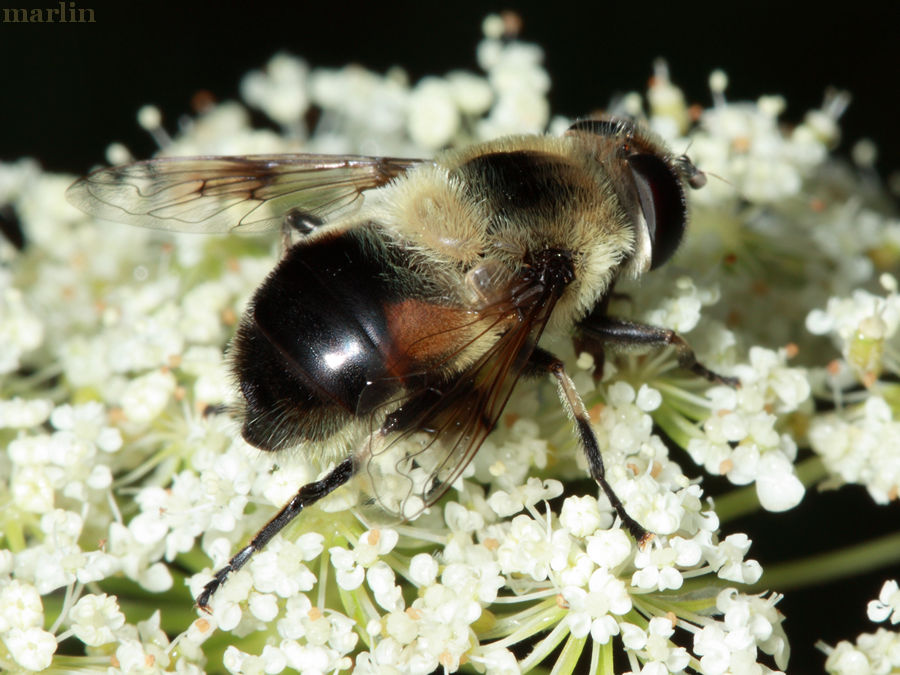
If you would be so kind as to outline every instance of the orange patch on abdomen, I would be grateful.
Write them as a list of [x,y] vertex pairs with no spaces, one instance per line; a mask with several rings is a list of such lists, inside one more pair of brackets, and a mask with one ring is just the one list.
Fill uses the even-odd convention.
[[402,379],[408,374],[446,367],[477,338],[477,314],[462,309],[444,306],[414,299],[407,299],[384,306],[384,311],[389,337],[388,343],[390,351],[387,360],[387,370],[394,376]]

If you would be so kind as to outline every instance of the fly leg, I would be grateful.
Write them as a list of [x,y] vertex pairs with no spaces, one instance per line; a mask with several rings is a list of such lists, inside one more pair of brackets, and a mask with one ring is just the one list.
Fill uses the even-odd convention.
[[586,351],[594,356],[599,368],[595,372],[596,379],[602,376],[603,350],[607,346],[624,350],[638,348],[655,348],[674,347],[679,366],[711,382],[737,387],[740,383],[737,378],[721,375],[707,368],[698,361],[692,348],[682,337],[672,330],[611,317],[595,312],[584,319],[579,325],[579,335],[576,339],[576,348],[582,351]]
[[212,580],[208,582],[197,599],[196,604],[201,610],[209,612],[209,601],[230,574],[242,568],[254,553],[264,548],[269,541],[307,507],[313,504],[347,482],[354,474],[356,470],[352,458],[347,458],[337,465],[330,473],[320,480],[303,486],[297,493],[254,537],[249,544],[242,549],[223,567],[215,573]]
[[549,372],[557,381],[559,398],[569,417],[574,420],[588,464],[591,476],[601,488],[625,526],[639,544],[644,545],[653,535],[628,514],[623,504],[605,478],[605,469],[598,442],[591,425],[587,410],[571,379],[567,373],[561,359],[539,347],[532,354],[528,366],[535,371]]

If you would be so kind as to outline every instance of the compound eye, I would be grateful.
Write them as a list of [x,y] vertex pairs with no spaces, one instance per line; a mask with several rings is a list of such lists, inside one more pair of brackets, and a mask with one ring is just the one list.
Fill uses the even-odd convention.
[[650,269],[655,269],[664,263],[673,255],[679,244],[685,231],[687,216],[685,195],[681,180],[664,160],[654,154],[635,154],[626,158],[633,175],[641,209],[646,223],[651,246],[652,256]]

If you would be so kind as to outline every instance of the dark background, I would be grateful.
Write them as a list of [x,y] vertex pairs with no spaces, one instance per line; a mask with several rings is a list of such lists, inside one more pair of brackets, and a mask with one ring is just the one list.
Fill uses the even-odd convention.
[[[614,93],[644,88],[656,56],[667,58],[674,81],[684,89],[689,100],[709,105],[707,81],[710,70],[721,67],[729,74],[728,99],[741,100],[779,92],[788,98],[785,121],[799,122],[807,109],[818,106],[827,86],[850,89],[854,99],[842,122],[845,140],[838,150],[845,153],[853,141],[866,136],[878,143],[882,175],[899,168],[896,10],[890,3],[856,2],[829,9],[826,3],[709,3],[693,0],[662,4],[633,2],[561,3],[430,1],[355,4],[329,1],[271,5],[77,0],[78,7],[95,9],[96,24],[0,24],[0,161],[35,156],[50,170],[81,173],[104,160],[104,148],[113,140],[124,142],[138,157],[152,154],[155,144],[136,124],[135,113],[145,102],[160,105],[170,131],[179,116],[189,111],[191,95],[204,88],[219,99],[236,98],[240,77],[281,49],[306,57],[312,66],[340,66],[353,61],[382,72],[393,65],[403,65],[412,79],[460,68],[477,70],[474,53],[485,13],[513,7],[524,19],[522,39],[543,45],[552,83],[552,111],[574,117],[606,104]],[[748,531],[755,541],[751,556],[766,564],[831,549],[890,532],[899,520],[897,506],[876,509],[861,488],[808,497],[801,508],[789,515],[756,518],[733,524],[727,531]],[[789,594],[781,605],[794,652],[790,672],[820,672],[825,658],[811,646],[818,638],[833,644],[876,628],[865,619],[865,603],[876,596],[883,579],[900,574],[896,569]],[[0,0],[0,7],[56,7],[55,0]]]
[[[155,146],[135,122],[135,111],[146,102],[161,106],[170,129],[198,89],[207,89],[220,99],[236,97],[240,77],[281,49],[306,57],[312,65],[339,66],[354,61],[381,72],[395,64],[405,67],[413,79],[458,68],[477,69],[474,55],[483,16],[490,10],[517,8],[524,21],[523,39],[543,45],[553,82],[552,111],[576,117],[606,104],[614,93],[644,88],[655,56],[667,58],[673,78],[692,101],[709,104],[707,80],[712,68],[723,67],[729,76],[728,99],[754,99],[761,94],[783,93],[790,104],[784,119],[799,122],[806,110],[819,104],[828,85],[849,89],[855,98],[844,119],[845,147],[861,137],[871,137],[879,146],[883,173],[900,167],[897,126],[897,10],[888,3],[856,2],[829,10],[827,3],[777,2],[732,3],[685,0],[665,3],[641,2],[474,2],[470,0],[349,3],[330,0],[259,3],[76,0],[76,6],[95,9],[96,24],[0,24],[0,160],[35,155],[50,169],[80,172],[103,159],[103,150],[111,140],[124,141],[139,157],[150,154]],[[57,7],[57,0],[0,0],[0,7]]]

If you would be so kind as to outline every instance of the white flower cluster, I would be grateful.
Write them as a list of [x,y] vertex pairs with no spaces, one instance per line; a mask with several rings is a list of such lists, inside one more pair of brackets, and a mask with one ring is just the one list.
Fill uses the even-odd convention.
[[[709,384],[678,369],[672,353],[611,355],[596,385],[591,357],[566,353],[603,450],[608,479],[630,514],[657,536],[642,549],[622,530],[607,499],[595,490],[551,384],[518,388],[501,422],[444,501],[411,524],[391,528],[362,525],[351,511],[356,492],[343,488],[304,516],[229,578],[213,598],[211,617],[195,619],[190,604],[217,568],[317,471],[306,456],[260,457],[241,440],[227,410],[235,395],[223,351],[249,294],[277,260],[272,242],[170,235],[91,221],[62,199],[71,178],[42,173],[32,161],[0,165],[0,202],[16,208],[29,244],[22,252],[0,239],[0,495],[4,498],[0,545],[0,671],[57,669],[140,672],[326,673],[354,668],[361,673],[454,671],[465,665],[487,673],[518,673],[541,665],[560,645],[573,667],[589,635],[594,664],[611,670],[613,643],[623,646],[633,673],[763,673],[786,666],[789,651],[774,596],[744,594],[729,585],[757,583],[762,574],[745,535],[720,533],[720,519],[653,429],[659,428],[706,470],[740,485],[753,484],[762,507],[776,512],[796,506],[806,490],[793,466],[801,442],[819,453],[833,482],[863,482],[878,503],[896,500],[900,473],[897,391],[885,374],[898,374],[896,281],[884,276],[885,298],[865,289],[878,270],[896,265],[900,228],[863,196],[849,201],[847,181],[828,172],[840,100],[829,102],[788,133],[777,121],[785,102],[773,96],[746,105],[725,102],[723,74],[713,77],[716,106],[707,112],[689,108],[660,63],[647,98],[650,125],[680,149],[694,120],[691,154],[700,167],[729,178],[696,193],[693,231],[675,262],[691,274],[652,276],[629,290],[623,314],[645,307],[640,319],[686,333],[704,364],[741,380],[740,389]],[[381,76],[357,66],[320,70],[282,53],[241,82],[243,101],[212,105],[170,138],[156,109],[142,109],[140,121],[171,155],[325,152],[424,157],[443,147],[567,124],[550,118],[541,49],[501,36],[497,17],[487,20],[477,59],[485,74],[456,72],[411,83],[399,68]],[[805,324],[812,333],[832,336],[847,367],[836,374],[796,313],[814,307]],[[834,651],[886,663],[890,640],[879,632],[876,646],[837,647]],[[897,622],[897,583],[884,589],[869,614]],[[265,112],[282,131],[253,129],[244,103]],[[836,399],[835,411],[817,415],[809,399],[812,389]],[[56,654],[62,640],[81,642],[85,656]],[[621,109],[642,116],[642,99],[629,94]],[[128,159],[127,149],[111,146],[109,156]],[[579,479],[585,496],[564,494]],[[786,366],[796,351],[806,368]],[[798,194],[813,199],[798,212]],[[866,392],[843,393],[860,381]]]
[[825,310],[813,309],[806,318],[807,329],[813,334],[830,336],[840,351],[844,361],[849,367],[849,375],[854,376],[867,387],[872,388],[885,371],[896,375],[900,372],[900,296],[897,292],[897,279],[889,274],[883,274],[879,280],[887,295],[880,296],[863,289],[856,289],[850,297],[833,297],[829,299]]
[[871,395],[861,404],[841,412],[827,415],[815,419],[809,431],[810,444],[821,458],[830,474],[842,483],[854,483],[864,485],[874,501],[880,504],[887,504],[897,499],[900,483],[900,419],[885,399],[877,395]]
[[798,447],[791,434],[778,431],[779,416],[797,410],[809,396],[810,386],[801,370],[785,367],[785,349],[778,353],[758,347],[750,349],[750,364],[736,366],[733,371],[741,381],[741,388],[715,387],[709,393],[714,413],[703,422],[704,437],[690,440],[686,448],[694,461],[702,465],[711,473],[725,474],[733,483],[740,485],[754,483],[761,505],[769,511],[785,511],[797,505],[804,495],[804,487],[794,473],[793,465]]
[[[24,669],[37,671],[46,668],[50,665],[57,646],[56,636],[42,628],[44,624],[44,612],[40,594],[33,584],[12,579],[0,589],[0,633],[5,647],[14,662]],[[1,562],[6,568],[5,575],[11,572],[12,555],[5,551]]]
[[[863,633],[858,636],[855,643],[841,641],[834,647],[819,645],[828,654],[825,666],[826,671],[833,675],[886,675],[900,671],[900,632],[879,627],[874,633]],[[889,621],[893,625],[900,623],[900,591],[896,580],[890,580],[884,583],[877,600],[870,601],[867,608],[869,619],[875,622]]]
[[[498,433],[491,446],[484,450],[472,477],[494,468],[490,480],[496,487],[487,498],[465,480],[458,488],[461,503],[449,502],[443,509],[445,532],[440,556],[418,552],[398,566],[396,557],[404,550],[416,550],[422,531],[403,528],[411,541],[402,541],[397,530],[370,530],[360,534],[353,549],[340,546],[329,549],[338,586],[357,599],[348,604],[364,614],[371,647],[356,660],[360,671],[428,673],[441,666],[451,670],[468,660],[493,672],[520,672],[540,662],[567,632],[575,641],[589,635],[600,645],[619,635],[637,664],[664,666],[677,673],[693,659],[709,662],[708,672],[724,672],[742,662],[757,663],[756,650],[774,655],[780,665],[786,662],[787,644],[773,600],[741,595],[734,590],[708,598],[710,613],[721,613],[725,619],[678,618],[678,594],[690,579],[712,573],[730,582],[754,583],[762,573],[758,564],[745,558],[750,542],[741,534],[718,540],[718,520],[713,512],[703,510],[699,487],[690,483],[667,457],[665,446],[651,434],[652,424],[648,412],[660,404],[659,394],[645,387],[638,394],[625,382],[610,386],[609,400],[598,413],[597,430],[610,446],[611,467],[628,466],[609,478],[629,510],[659,533],[675,533],[642,550],[620,529],[612,529],[609,504],[592,496],[566,498],[557,517],[539,513],[540,501],[557,497],[562,489],[557,481],[527,480],[519,490],[503,490],[509,476],[504,461],[524,430],[532,437],[541,434],[535,423],[519,418]],[[556,633],[538,643],[528,660],[518,663],[507,648],[526,637],[539,632],[550,622],[557,622]],[[693,653],[671,640],[676,626],[695,634]],[[523,609],[498,622],[493,613],[503,606],[523,603]],[[397,571],[417,590],[412,604],[404,600]],[[478,634],[493,623],[499,641],[481,642]],[[512,403],[513,416],[532,402],[526,395]],[[534,463],[545,459],[542,452],[530,455]],[[443,530],[432,525],[432,537]],[[516,593],[501,595],[505,586]]]
[[[881,282],[888,295],[880,296],[859,289],[849,298],[831,298],[825,311],[817,309],[810,312],[806,324],[812,333],[830,335],[842,354],[844,367],[837,366],[820,373],[819,381],[827,385],[839,405],[834,412],[814,418],[809,431],[810,443],[837,484],[852,483],[863,484],[877,504],[886,504],[897,499],[900,492],[900,414],[896,405],[897,383],[883,380],[884,375],[900,375],[900,297],[894,276],[882,275]],[[860,392],[842,396],[841,387],[850,387],[855,380],[866,386],[866,395],[860,400]]]

